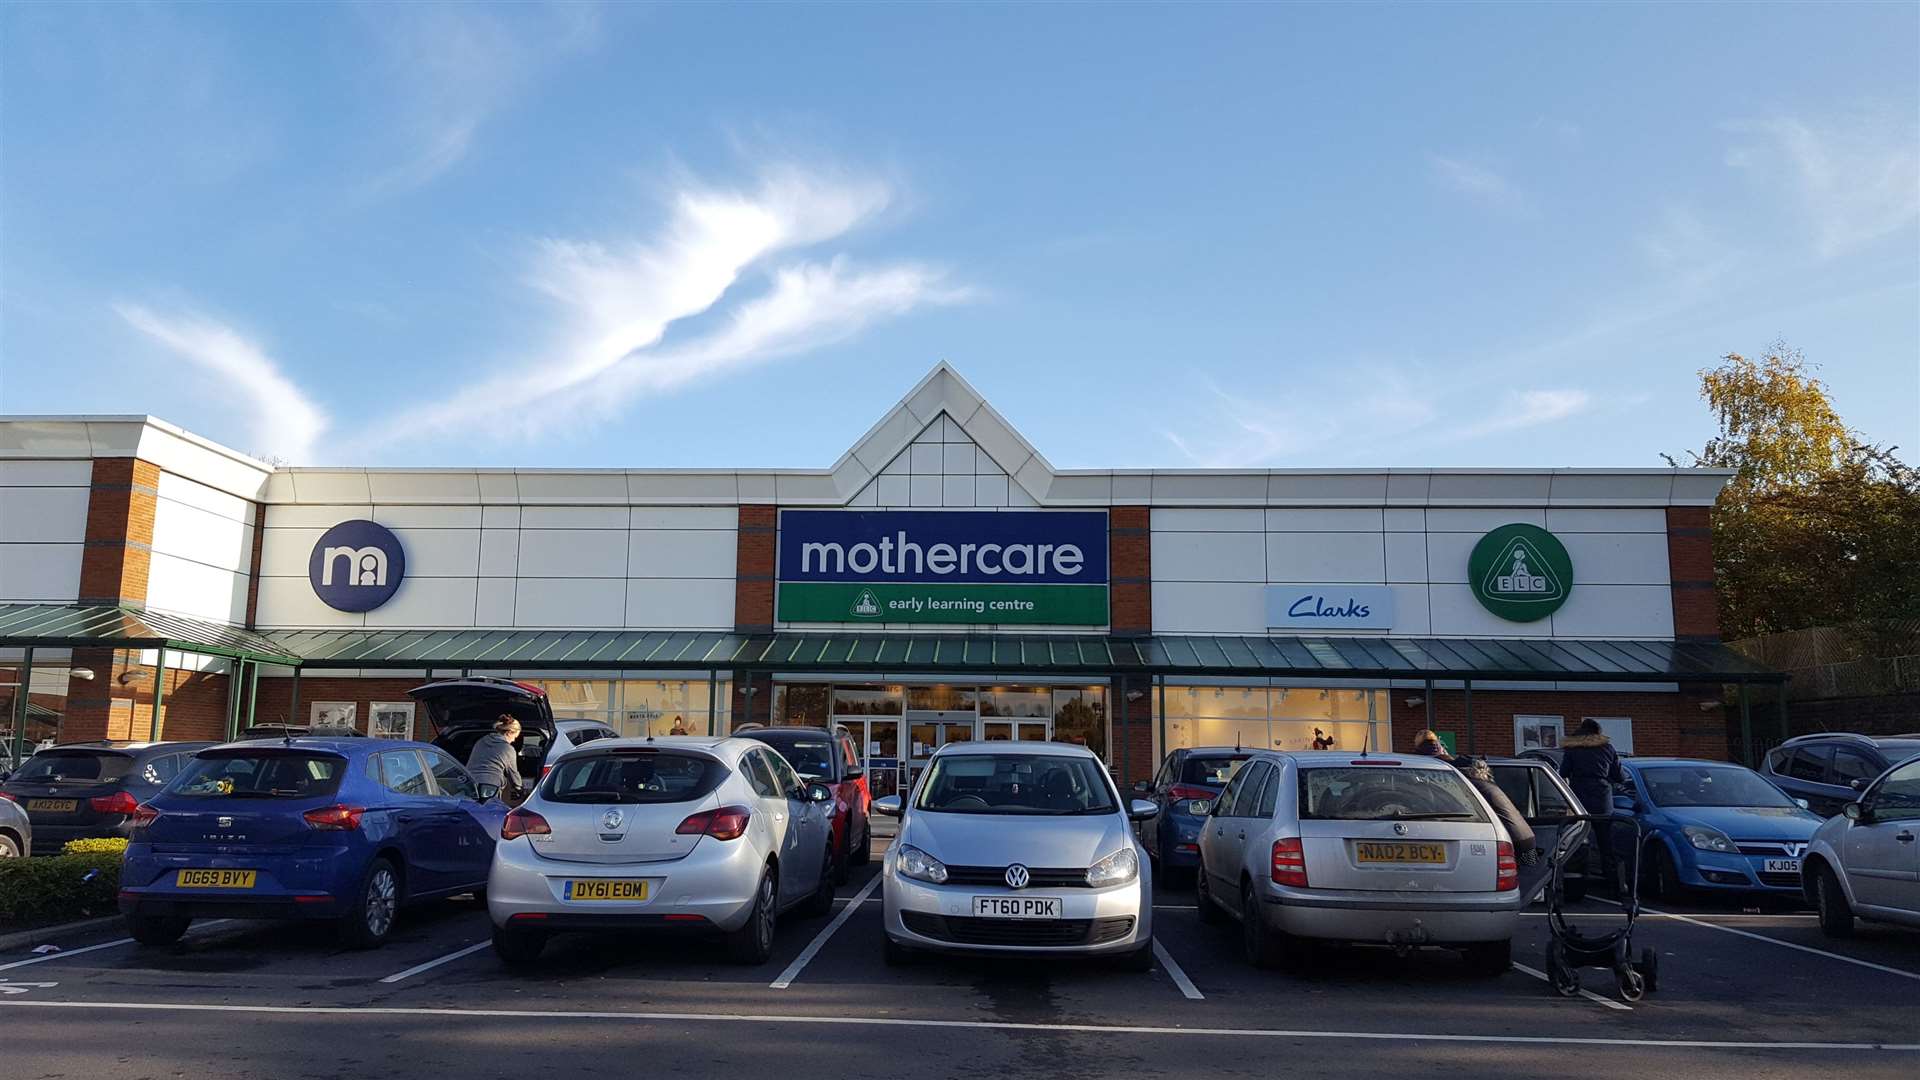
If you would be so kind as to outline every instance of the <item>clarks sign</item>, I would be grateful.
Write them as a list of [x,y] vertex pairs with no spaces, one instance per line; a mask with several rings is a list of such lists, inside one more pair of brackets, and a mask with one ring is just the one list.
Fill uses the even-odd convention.
[[847,622],[1100,625],[1108,622],[1108,545],[1106,512],[787,511],[781,513],[778,549],[778,619],[788,622]]

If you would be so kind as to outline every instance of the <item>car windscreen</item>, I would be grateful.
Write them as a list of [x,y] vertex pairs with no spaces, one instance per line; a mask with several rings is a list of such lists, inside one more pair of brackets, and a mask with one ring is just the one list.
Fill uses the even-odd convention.
[[1755,807],[1790,808],[1796,806],[1790,798],[1758,775],[1743,767],[1706,765],[1648,767],[1640,770],[1646,797],[1656,805],[1668,807]]
[[1183,764],[1178,782],[1182,783],[1223,787],[1249,755],[1241,754],[1228,754],[1212,756],[1193,755],[1188,757]]
[[333,754],[278,751],[270,753],[240,752],[196,757],[189,761],[166,790],[170,796],[190,798],[264,798],[301,799],[329,796],[338,791],[345,771],[345,759]]
[[1479,801],[1470,791],[1464,778],[1455,769],[1413,768],[1386,765],[1300,769],[1300,819],[1305,820],[1434,820],[1487,821]]
[[132,755],[104,750],[54,750],[41,751],[28,760],[10,779],[29,782],[85,782],[105,783],[119,780],[132,770],[135,760]]
[[727,766],[708,756],[664,750],[639,750],[599,752],[569,755],[554,767],[541,788],[541,798],[554,803],[623,804],[671,803],[697,800],[712,792],[730,774]]
[[800,774],[815,777],[829,777],[833,774],[832,755],[835,750],[834,743],[826,737],[798,738],[787,736],[770,736],[759,739],[773,748]]
[[934,760],[923,783],[915,808],[931,812],[1018,815],[1059,815],[1111,813],[1118,807],[1104,768],[1093,758],[984,753],[940,755]]

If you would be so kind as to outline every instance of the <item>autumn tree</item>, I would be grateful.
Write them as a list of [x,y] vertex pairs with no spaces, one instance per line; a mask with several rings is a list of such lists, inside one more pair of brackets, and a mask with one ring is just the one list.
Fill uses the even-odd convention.
[[1920,618],[1920,474],[1894,456],[1896,448],[1873,445],[1845,425],[1800,352],[1778,343],[1757,359],[1729,353],[1719,366],[1701,371],[1701,394],[1716,418],[1718,431],[1703,449],[1668,463],[1735,470],[1716,505],[1714,536],[1723,634],[1733,639],[1816,626],[1858,625],[1870,631],[1898,620]]

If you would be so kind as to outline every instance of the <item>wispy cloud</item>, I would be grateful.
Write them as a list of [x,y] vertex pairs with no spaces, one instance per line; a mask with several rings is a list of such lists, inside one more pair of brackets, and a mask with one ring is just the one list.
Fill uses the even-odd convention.
[[1728,123],[1727,130],[1744,137],[1728,151],[1728,165],[1782,178],[1800,201],[1814,232],[1815,251],[1829,259],[1920,221],[1920,135],[1910,111],[1873,110],[1850,118],[1818,125],[1793,116]]
[[1484,165],[1459,158],[1436,154],[1428,154],[1429,167],[1437,181],[1447,187],[1470,197],[1491,209],[1514,216],[1531,217],[1537,212],[1530,196],[1502,174]]
[[221,379],[239,392],[240,400],[228,403],[242,408],[248,428],[252,452],[294,463],[311,462],[315,443],[328,426],[328,416],[282,373],[280,366],[260,346],[220,321],[192,313],[162,314],[135,304],[117,304],[114,309],[127,323],[180,358]]
[[1720,239],[1698,215],[1685,205],[1671,204],[1664,208],[1654,223],[1636,237],[1640,248],[1653,264],[1671,278],[1671,284],[1690,294],[1706,287],[1737,268],[1743,254],[1736,247]]
[[1483,406],[1482,419],[1460,427],[1446,441],[1462,441],[1558,422],[1587,410],[1592,403],[1591,395],[1582,389],[1528,389],[1506,391],[1495,405]]

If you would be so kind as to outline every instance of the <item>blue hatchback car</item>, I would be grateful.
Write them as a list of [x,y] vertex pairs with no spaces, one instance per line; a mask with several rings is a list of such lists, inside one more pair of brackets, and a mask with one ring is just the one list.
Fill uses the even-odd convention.
[[505,808],[492,789],[477,784],[458,760],[432,745],[387,740],[300,738],[221,745],[198,752],[165,789],[141,807],[123,865],[119,905],[137,942],[149,945],[175,942],[195,917],[336,919],[344,942],[352,947],[376,947],[390,934],[400,908],[409,903],[484,889]]
[[1140,827],[1140,840],[1166,880],[1190,878],[1191,872],[1199,866],[1198,835],[1213,801],[1240,765],[1250,757],[1252,751],[1234,747],[1196,747],[1177,749],[1168,755],[1153,780],[1135,784],[1135,792],[1155,803],[1160,812]]
[[1621,762],[1629,781],[1615,798],[1615,816],[1637,818],[1647,834],[1639,882],[1643,897],[1672,897],[1687,889],[1801,894],[1800,863],[1813,833],[1823,821],[1755,771],[1736,764],[1703,760],[1635,758]]

